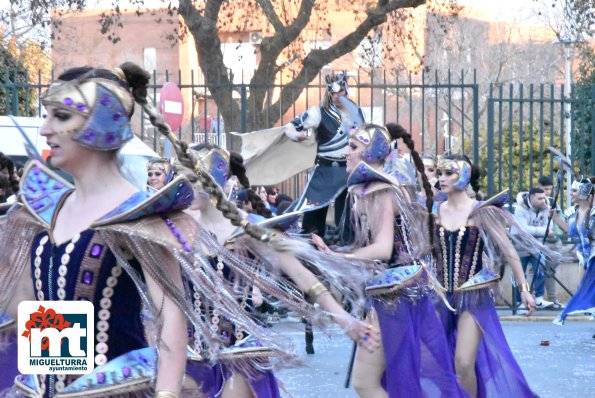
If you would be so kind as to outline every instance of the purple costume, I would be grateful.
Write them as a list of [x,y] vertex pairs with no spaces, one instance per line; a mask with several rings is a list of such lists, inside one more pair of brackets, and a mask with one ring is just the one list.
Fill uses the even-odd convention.
[[581,264],[585,270],[585,274],[575,294],[558,317],[556,318],[555,323],[562,324],[568,315],[574,313],[592,312],[595,307],[595,207],[593,207],[589,213],[585,215],[587,224],[583,223],[577,224],[577,213],[573,214],[569,220],[569,235],[579,239],[577,253]]
[[[237,275],[311,319],[321,318],[316,307],[308,303],[291,282],[280,276],[274,264],[264,261],[245,261],[222,247],[188,215],[182,212],[193,200],[193,187],[184,176],[177,177],[152,196],[144,190],[136,193],[70,240],[58,245],[50,239],[54,220],[66,198],[74,191],[75,187],[50,170],[38,159],[27,164],[21,183],[19,200],[0,221],[0,396],[19,397],[42,397],[79,396],[98,397],[153,396],[161,334],[162,319],[159,304],[154,302],[144,278],[148,274],[185,315],[188,326],[208,348],[208,363],[226,364],[218,368],[219,374],[191,349],[187,350],[188,370],[198,383],[183,388],[182,395],[199,397],[201,384],[209,397],[216,397],[221,379],[237,369],[234,355],[227,355],[219,335],[209,319],[194,308],[196,296],[216,310],[222,319],[227,319],[284,361],[290,356],[267,329],[256,323],[238,301],[240,295],[212,266],[206,253],[214,254]],[[94,303],[96,324],[94,370],[88,375],[17,375],[14,352],[17,338],[13,322],[7,314],[15,313],[15,298],[44,300],[87,300]],[[132,112],[134,101],[122,70],[96,72],[91,69],[72,80],[55,82],[42,98],[43,103],[85,117],[85,123],[79,130],[55,132],[69,135],[80,144],[97,151],[115,151],[133,137],[128,117]],[[346,270],[338,260],[319,254],[308,245],[284,245],[305,259],[325,280],[353,299],[367,275],[358,266]],[[275,397],[274,378],[254,378],[253,388],[274,392],[260,397]],[[19,297],[20,281],[33,287],[34,296]],[[222,159],[215,159],[212,175],[215,179],[224,174]],[[192,292],[176,284],[171,276],[178,274],[192,287]],[[258,351],[259,347],[244,347],[244,351]],[[145,109],[151,113],[151,107],[145,104]],[[344,279],[338,277],[343,270]]]
[[[389,194],[398,213],[394,220],[394,235],[392,256],[386,265],[387,269],[368,282],[366,288],[368,292],[378,292],[369,299],[378,316],[386,366],[380,383],[391,398],[404,397],[466,397],[457,381],[450,353],[441,323],[436,315],[433,304],[434,293],[424,261],[427,257],[428,241],[427,212],[418,202],[407,199],[415,197],[414,185],[410,183],[415,178],[406,174],[415,173],[404,163],[401,172],[393,170],[392,175],[381,173],[362,161],[352,172],[348,180],[349,191],[354,203],[352,214],[356,236],[355,248],[369,246],[372,233],[383,222],[375,213],[382,214],[382,198]],[[370,141],[381,140],[378,131]],[[386,288],[386,293],[381,293]]]
[[[257,341],[249,337],[243,341],[244,333],[227,320],[222,320],[217,316],[213,317],[214,307],[205,306],[197,295],[193,300],[195,309],[199,309],[203,314],[212,319],[213,327],[227,344],[228,348],[223,350],[229,354],[236,353],[236,360],[245,362],[239,369],[233,370],[223,363],[211,364],[207,361],[188,361],[187,374],[193,378],[200,387],[205,398],[213,398],[220,397],[226,383],[236,372],[242,375],[250,386],[254,398],[280,398],[280,393],[276,377],[272,371],[265,369],[270,366],[266,357],[268,353],[264,351],[262,357],[255,357],[266,365],[261,370],[253,366],[255,358],[243,358],[242,353],[244,348],[254,356],[257,353],[249,349],[261,347]],[[243,278],[237,278],[229,268],[215,257],[210,257],[213,268],[220,272],[220,276],[233,283],[234,281],[241,282]],[[202,356],[208,357],[208,347],[201,342],[200,336],[193,333],[192,340],[195,352],[200,352]],[[240,299],[240,305],[248,309],[253,307],[249,292],[250,286],[241,286],[243,293]],[[247,220],[253,223],[261,221],[262,217],[249,213]],[[190,285],[187,290],[193,290]]]
[[[438,224],[436,228],[436,241],[438,245],[438,256],[434,271],[439,281],[447,289],[445,296],[457,312],[450,311],[443,302],[439,302],[436,307],[445,329],[449,344],[454,355],[457,339],[457,328],[460,314],[467,312],[473,317],[483,335],[479,345],[475,366],[477,382],[477,397],[535,397],[526,380],[508,345],[498,318],[495,308],[491,285],[500,278],[484,266],[483,256],[484,252],[484,242],[481,229],[476,226],[465,226],[455,231],[450,231]],[[481,210],[481,206],[475,209]]]

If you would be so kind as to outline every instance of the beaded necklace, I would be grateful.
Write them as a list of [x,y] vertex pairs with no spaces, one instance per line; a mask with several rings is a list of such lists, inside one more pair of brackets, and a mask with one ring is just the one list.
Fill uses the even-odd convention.
[[[452,283],[452,288],[448,290],[456,290],[459,286],[459,278],[461,261],[462,241],[467,228],[464,226],[458,230],[454,251],[454,261],[452,261],[453,268]],[[451,260],[448,254],[445,236],[445,228],[441,225],[439,229],[439,234],[442,252],[442,258],[444,278],[444,283],[449,285],[449,265],[451,264]],[[469,278],[471,278],[475,275],[475,271],[479,255],[480,240],[479,239],[475,242],[475,246],[469,273]]]
[[[96,338],[97,343],[95,347],[95,365],[100,366],[107,362],[107,358],[106,354],[109,349],[107,342],[109,338],[108,332],[109,328],[109,319],[111,315],[110,311],[112,303],[111,299],[114,293],[114,289],[118,282],[118,278],[122,273],[122,269],[119,264],[111,268],[111,276],[107,278],[106,285],[102,292],[102,297],[100,301],[100,305],[101,309],[98,313],[98,320],[96,324],[97,333]],[[56,295],[59,301],[63,301],[66,296],[65,286],[71,254],[74,250],[80,238],[80,233],[77,233],[70,241],[67,245],[58,268],[57,288]],[[45,298],[43,290],[43,282],[41,278],[41,273],[42,256],[45,246],[49,240],[49,236],[47,234],[40,239],[39,244],[35,251],[34,268],[34,274],[37,299],[42,302]],[[61,392],[65,387],[66,374],[58,374],[54,380],[54,375],[50,375],[49,380],[49,386],[50,396],[53,396],[55,392]],[[53,274],[54,262],[52,253],[49,260],[48,275],[48,300],[54,300],[53,293]],[[37,375],[42,393],[45,394],[46,386],[46,375]],[[54,245],[51,243],[53,249]]]

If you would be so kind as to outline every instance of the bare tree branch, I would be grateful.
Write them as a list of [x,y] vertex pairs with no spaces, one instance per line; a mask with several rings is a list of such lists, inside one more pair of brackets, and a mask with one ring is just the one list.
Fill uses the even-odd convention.
[[271,24],[276,32],[282,32],[285,27],[279,18],[270,0],[257,0],[257,1],[264,13],[267,19]]
[[249,109],[262,109],[267,92],[264,90],[258,90],[257,87],[263,87],[274,82],[275,76],[274,69],[277,59],[283,50],[285,48],[299,36],[308,23],[312,12],[314,0],[302,0],[297,16],[292,23],[271,37],[263,39],[260,47],[261,53],[261,60],[250,83],[251,89],[251,93],[249,101]]
[[268,108],[264,110],[271,120],[279,120],[282,116],[297,99],[301,93],[303,87],[313,80],[323,66],[329,63],[333,60],[354,50],[366,36],[369,31],[385,22],[387,18],[387,14],[400,8],[415,7],[425,3],[425,0],[395,0],[391,1],[383,0],[379,0],[376,7],[367,9],[367,16],[355,30],[333,45],[324,50],[318,49],[311,50],[304,60],[302,69],[293,80],[282,88],[279,99]]
[[224,112],[224,116],[232,126],[234,123],[232,114],[236,117],[240,114],[239,105],[233,101],[231,87],[233,83],[229,78],[226,67],[224,63],[218,31],[216,26],[217,16],[211,13],[220,12],[221,4],[220,0],[215,1],[211,0],[206,5],[205,15],[209,14],[210,18],[204,17],[193,4],[192,0],[180,0],[179,7],[179,11],[194,39],[199,59],[199,64],[205,77],[205,82],[216,103]]

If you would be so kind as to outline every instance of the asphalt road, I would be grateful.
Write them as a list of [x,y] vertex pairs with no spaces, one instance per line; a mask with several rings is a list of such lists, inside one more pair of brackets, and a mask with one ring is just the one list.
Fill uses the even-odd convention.
[[[554,398],[595,397],[595,322],[569,322],[564,326],[557,326],[548,321],[503,321],[503,327],[508,341],[532,389],[542,398]],[[287,369],[276,374],[286,390],[282,397],[301,398],[358,398],[354,390],[343,388],[347,370],[347,365],[351,352],[351,342],[335,327],[331,327],[326,335],[322,332],[315,333],[315,355],[307,356],[304,350],[303,323],[284,320],[274,326],[274,330],[285,335],[299,354],[304,353],[302,357],[308,367]],[[550,346],[542,346],[541,341],[549,341]]]

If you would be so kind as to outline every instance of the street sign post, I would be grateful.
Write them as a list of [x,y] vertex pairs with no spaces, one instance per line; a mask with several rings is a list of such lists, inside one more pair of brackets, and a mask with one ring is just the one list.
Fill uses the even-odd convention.
[[167,82],[162,87],[160,95],[160,111],[163,115],[166,122],[170,127],[173,132],[179,129],[181,125],[183,117],[184,107],[183,99],[181,91],[177,85],[171,82]]
[[[167,123],[174,132],[180,128],[183,118],[184,105],[183,98],[180,88],[175,84],[171,82],[167,82],[162,87],[160,95],[160,111],[164,117],[165,122]],[[171,158],[172,154],[172,150],[171,145],[168,140],[165,140],[164,150],[166,158]]]

